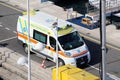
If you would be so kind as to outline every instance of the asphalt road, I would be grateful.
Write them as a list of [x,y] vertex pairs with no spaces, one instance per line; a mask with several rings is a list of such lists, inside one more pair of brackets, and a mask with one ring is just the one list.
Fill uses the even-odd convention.
[[[86,70],[96,75],[100,76],[99,73],[100,75],[99,70],[100,68],[101,70],[101,49],[100,44],[96,43],[93,41],[86,40],[86,42],[88,46],[91,53],[91,59],[92,59],[89,65],[92,67],[89,67],[85,68]],[[114,48],[107,47],[107,62],[106,60],[107,65],[106,63],[107,74],[113,75],[120,78],[120,66],[119,68],[120,64],[120,50],[112,49]]]
[[[20,53],[21,54],[25,56],[27,56],[24,52],[24,50],[22,46],[18,44],[17,39],[17,34],[16,30],[17,20],[18,17],[21,12],[15,10],[11,8],[1,5],[0,6],[0,47],[5,46],[3,47],[8,47],[8,48]],[[96,43],[93,41],[87,40],[85,37],[85,42],[86,42],[91,53],[91,59],[92,59],[89,65],[89,66],[84,67],[84,69],[94,74],[95,75],[100,76],[99,71],[101,64],[100,65],[101,59],[101,51],[100,44]],[[120,78],[120,50],[116,50],[112,48],[107,47],[107,73],[109,74]],[[32,60],[34,60],[40,63],[41,63],[42,60],[43,59],[38,57],[34,54],[31,55]],[[45,65],[48,66],[52,66],[56,65],[54,63],[50,61],[46,61]]]

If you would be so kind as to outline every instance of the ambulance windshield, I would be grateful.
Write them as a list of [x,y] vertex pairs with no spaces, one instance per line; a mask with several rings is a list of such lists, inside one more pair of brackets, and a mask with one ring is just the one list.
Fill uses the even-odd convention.
[[62,36],[58,37],[58,40],[62,46],[62,47],[64,50],[68,50],[76,48],[82,46],[84,43],[82,39],[77,31],[76,31],[74,32],[73,32],[69,34]]

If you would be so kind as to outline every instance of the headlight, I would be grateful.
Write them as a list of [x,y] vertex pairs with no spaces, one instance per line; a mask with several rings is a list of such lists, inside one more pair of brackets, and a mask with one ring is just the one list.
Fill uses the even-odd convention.
[[69,52],[65,52],[65,53],[67,56],[71,56],[71,53]]

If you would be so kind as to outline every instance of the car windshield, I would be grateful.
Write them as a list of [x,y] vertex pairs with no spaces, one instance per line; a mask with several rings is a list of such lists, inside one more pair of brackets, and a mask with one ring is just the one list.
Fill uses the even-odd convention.
[[68,50],[76,48],[83,45],[84,44],[82,39],[77,31],[74,32],[63,36],[58,37],[58,41],[59,41],[61,45],[64,50]]

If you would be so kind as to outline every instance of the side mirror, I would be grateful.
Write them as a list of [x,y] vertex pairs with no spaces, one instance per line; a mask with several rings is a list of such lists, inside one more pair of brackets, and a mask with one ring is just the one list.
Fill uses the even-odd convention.
[[35,50],[42,51],[45,47],[45,45],[44,44],[39,42],[39,43],[36,44],[34,48]]

